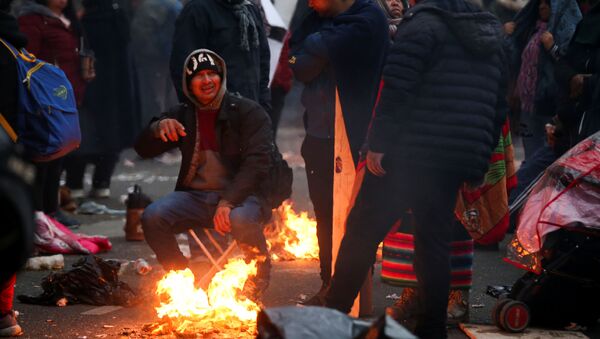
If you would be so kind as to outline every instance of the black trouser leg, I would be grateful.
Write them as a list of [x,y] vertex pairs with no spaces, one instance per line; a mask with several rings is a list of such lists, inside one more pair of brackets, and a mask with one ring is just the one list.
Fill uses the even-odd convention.
[[419,310],[418,323],[416,333],[420,338],[446,338],[446,333],[447,304],[450,285],[450,244],[452,240],[452,230],[454,222],[453,210],[454,210],[459,183],[458,179],[454,179],[449,176],[441,177],[434,174],[420,184],[420,194],[415,194],[411,205],[416,220],[414,240],[415,244],[415,256],[414,267],[418,282]]
[[304,159],[309,191],[309,195],[313,205],[317,222],[317,234],[319,246],[320,274],[322,281],[327,284],[330,281],[332,269],[332,229],[333,207],[333,140],[329,139],[323,139],[307,136],[304,141],[302,147],[301,152]]
[[95,168],[92,183],[93,188],[110,188],[111,178],[115,170],[117,164],[119,160],[119,153],[105,153],[97,156],[94,162]]
[[36,171],[36,177],[33,190],[34,194],[34,205],[36,210],[49,214],[55,213],[58,209],[59,199],[60,176],[63,168],[63,157],[49,162],[35,163]]
[[88,162],[88,158],[89,157],[75,154],[74,155],[70,155],[65,158],[64,167],[66,174],[66,185],[70,190],[79,189],[83,189],[84,185],[84,177],[86,166]]
[[346,227],[346,232],[341,243],[330,288],[326,296],[326,305],[346,313],[350,311],[354,300],[358,294],[367,275],[375,260],[377,248],[396,220],[401,216],[405,209],[399,199],[395,199],[399,193],[394,190],[388,177],[380,178],[374,176],[370,173],[366,173],[364,181],[359,193],[355,204],[349,215]]

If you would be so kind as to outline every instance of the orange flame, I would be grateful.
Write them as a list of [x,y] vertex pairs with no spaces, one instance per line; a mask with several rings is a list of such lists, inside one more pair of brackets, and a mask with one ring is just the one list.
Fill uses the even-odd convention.
[[293,209],[292,205],[289,201],[285,201],[276,211],[273,217],[273,221],[269,226],[264,229],[272,259],[277,260],[310,259],[318,259],[319,249],[316,231],[316,222],[313,218],[309,218],[307,212],[296,213]]
[[201,334],[206,338],[210,334],[230,332],[235,333],[236,337],[243,336],[253,337],[256,333],[256,318],[260,307],[254,302],[240,294],[248,277],[256,276],[256,260],[246,264],[243,259],[231,259],[225,266],[223,270],[217,273],[212,280],[206,292],[202,289],[194,287],[194,275],[190,269],[171,271],[158,282],[156,293],[161,300],[160,306],[156,307],[157,315],[165,323],[152,330],[153,334],[165,334],[172,331],[178,334]]

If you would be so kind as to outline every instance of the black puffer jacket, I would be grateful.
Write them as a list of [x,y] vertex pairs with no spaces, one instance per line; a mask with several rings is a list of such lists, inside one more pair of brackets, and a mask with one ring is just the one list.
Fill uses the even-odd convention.
[[408,13],[399,28],[384,70],[384,85],[369,138],[370,150],[386,154],[411,169],[426,168],[450,172],[465,180],[480,180],[487,170],[492,150],[497,144],[501,126],[505,119],[507,108],[505,97],[505,61],[501,51],[501,26],[499,21],[489,13],[480,10],[462,0],[426,0]]

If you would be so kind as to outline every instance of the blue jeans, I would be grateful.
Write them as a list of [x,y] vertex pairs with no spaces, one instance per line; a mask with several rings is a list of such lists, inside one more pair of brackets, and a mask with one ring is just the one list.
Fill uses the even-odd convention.
[[[184,232],[191,228],[195,229],[202,228],[214,228],[213,218],[220,196],[217,192],[195,191],[175,191],[155,201],[146,208],[142,216],[142,225],[146,241],[156,254],[159,262],[166,270],[187,268],[188,262],[181,252],[175,237],[175,234]],[[242,249],[252,249],[244,251],[247,256],[251,252],[269,257],[265,238],[263,234],[263,224],[264,218],[261,206],[258,199],[251,195],[240,205],[233,208],[230,213],[231,231],[232,237],[239,242]]]

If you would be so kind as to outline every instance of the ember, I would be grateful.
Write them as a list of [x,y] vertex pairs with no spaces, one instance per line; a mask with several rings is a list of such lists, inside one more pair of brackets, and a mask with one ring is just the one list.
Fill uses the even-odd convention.
[[202,289],[194,287],[194,276],[191,270],[170,271],[158,284],[156,292],[161,301],[160,306],[156,308],[157,314],[161,319],[159,323],[153,324],[145,329],[157,335],[174,333],[181,336],[198,336],[204,338],[222,338],[229,337],[233,338],[254,337],[256,333],[256,320],[257,314],[260,309],[256,303],[242,295],[241,292],[247,279],[252,276],[256,275],[256,262],[245,263],[243,259],[232,259],[225,265],[224,269],[216,274],[212,280],[206,292]]
[[290,201],[286,201],[274,212],[273,221],[269,226],[265,228],[265,234],[271,255],[273,260],[318,259],[319,249],[316,231],[316,221],[308,216],[307,212],[296,213],[293,209]]

